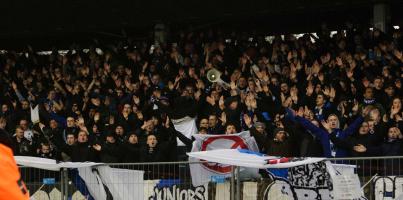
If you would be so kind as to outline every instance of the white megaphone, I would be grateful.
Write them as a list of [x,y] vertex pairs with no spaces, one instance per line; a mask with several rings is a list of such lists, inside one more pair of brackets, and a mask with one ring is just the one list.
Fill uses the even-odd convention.
[[207,77],[208,81],[212,82],[213,83],[217,83],[226,88],[230,88],[230,84],[227,83],[220,78],[222,73],[216,69],[214,68],[210,69],[207,73]]

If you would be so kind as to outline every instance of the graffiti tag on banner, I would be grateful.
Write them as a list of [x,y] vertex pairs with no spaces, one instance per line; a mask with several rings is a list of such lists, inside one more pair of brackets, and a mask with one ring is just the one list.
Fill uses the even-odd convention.
[[375,190],[375,199],[394,200],[403,200],[403,177],[401,176],[378,176],[374,178],[373,183]]
[[317,163],[313,163],[290,168],[281,170],[287,170],[287,178],[282,177],[278,177],[272,174],[274,182],[269,185],[266,189],[265,194],[265,199],[284,199],[282,198],[291,199],[332,199],[330,192],[331,185],[330,178],[326,171],[326,166],[324,162],[319,162]]
[[163,187],[159,187],[156,185],[154,186],[153,191],[151,195],[148,199],[151,200],[207,200],[208,198],[208,186],[207,184],[195,187],[191,186],[191,184],[183,185],[178,184],[180,185],[174,185]]
[[[281,170],[287,170],[286,174],[287,178],[277,176],[272,173],[270,173],[274,181],[266,189],[264,195],[264,199],[295,199],[301,200],[332,199],[336,199],[334,195],[335,190],[335,184],[339,184],[340,181],[332,182],[333,181],[329,173],[325,162],[316,162],[318,163],[313,163],[290,168]],[[359,181],[351,181],[347,180],[352,184],[358,184],[359,188]],[[339,186],[338,191],[346,188],[340,188]],[[361,196],[359,199],[367,199]],[[346,181],[344,178],[343,181]]]

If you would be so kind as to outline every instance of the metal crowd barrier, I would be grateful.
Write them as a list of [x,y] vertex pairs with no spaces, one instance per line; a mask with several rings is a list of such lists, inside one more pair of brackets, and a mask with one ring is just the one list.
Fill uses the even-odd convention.
[[[249,181],[240,181],[235,174],[239,174],[239,167],[232,167],[233,178],[218,180],[211,180],[208,184],[197,187],[193,187],[189,167],[192,165],[201,163],[179,162],[165,162],[163,163],[133,163],[127,164],[119,163],[105,164],[116,170],[113,177],[108,177],[107,181],[104,180],[102,190],[98,191],[92,191],[98,194],[105,193],[108,199],[112,199],[110,194],[114,192],[114,187],[109,187],[112,185],[121,186],[123,185],[142,189],[141,195],[137,196],[132,196],[136,191],[120,191],[122,196],[132,195],[129,199],[160,199],[164,200],[173,199],[188,200],[186,199],[202,200],[206,199],[213,200],[242,199],[247,200],[258,199],[262,199],[264,195],[264,190],[271,181],[266,178],[261,178],[257,180]],[[332,163],[343,164],[356,165],[356,173],[358,174],[365,196],[369,199],[396,199],[401,195],[403,196],[402,156],[398,157],[374,157],[340,158],[326,159]],[[84,183],[77,178],[78,170],[70,169],[63,169],[60,171],[51,171],[20,166],[21,176],[34,200],[86,199],[86,191],[81,187]],[[95,179],[88,179],[86,183],[99,184],[100,182],[98,175],[103,173],[102,170],[93,170],[81,172],[80,176],[94,175]],[[138,170],[143,174],[142,178],[134,179],[130,176],[121,176],[125,170]]]
[[24,181],[27,188],[30,193],[30,197],[31,196],[35,197],[32,199],[45,199],[43,200],[52,199],[62,199],[62,195],[65,191],[62,179],[62,173],[59,171],[51,171],[47,170],[28,167],[20,166],[20,173],[23,181]]
[[400,196],[403,200],[403,156],[391,156],[387,157],[363,157],[341,158],[329,158],[328,160],[334,163],[341,164],[356,165],[356,173],[358,174],[362,188],[363,188],[365,196],[369,199],[376,199],[389,200],[396,199]]

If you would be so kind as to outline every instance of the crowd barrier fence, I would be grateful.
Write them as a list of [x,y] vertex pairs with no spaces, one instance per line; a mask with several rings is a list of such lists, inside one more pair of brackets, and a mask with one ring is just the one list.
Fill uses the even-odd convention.
[[[164,162],[162,163],[117,163],[105,164],[113,169],[113,173],[109,173],[110,177],[106,176],[102,176],[104,180],[101,181],[99,176],[105,173],[102,169],[93,167],[91,170],[86,170],[68,169],[64,168],[59,171],[51,171],[40,169],[20,166],[20,172],[33,200],[67,200],[86,199],[91,187],[83,187],[84,184],[83,179],[85,177],[87,185],[102,183],[102,187],[93,187],[91,191],[101,195],[106,195],[107,199],[112,199],[112,194],[117,192],[125,199],[143,199],[147,200],[156,199],[169,200],[167,199],[222,200],[245,200],[264,199],[265,188],[272,182],[266,177],[262,177],[256,180],[240,180],[238,176],[240,168],[236,166],[231,167],[233,177],[224,179],[213,179],[207,184],[193,188],[189,166],[201,163],[199,162]],[[402,168],[403,156],[398,157],[365,157],[343,158],[331,158],[326,160],[336,164],[347,164],[356,166],[355,172],[358,174],[366,199],[397,199],[403,196],[403,183]],[[127,169],[131,171],[136,170],[137,174],[130,174],[126,173]],[[120,189],[125,187],[130,189]]]

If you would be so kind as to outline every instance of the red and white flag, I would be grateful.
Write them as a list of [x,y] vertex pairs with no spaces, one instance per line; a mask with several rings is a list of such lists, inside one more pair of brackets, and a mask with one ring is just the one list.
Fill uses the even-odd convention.
[[[236,134],[228,135],[203,135],[199,134],[193,135],[195,139],[193,145],[192,152],[207,151],[221,149],[246,149],[258,152],[259,150],[256,142],[254,138],[250,135],[249,131],[245,131]],[[221,177],[225,178],[231,176],[231,172],[232,166],[224,164],[216,163],[212,163],[202,162],[199,161],[204,161],[193,157],[189,157],[190,162],[201,162],[201,163],[190,164],[190,170],[192,178],[192,182],[194,186],[202,185],[208,182],[215,177]],[[258,168],[241,168],[240,170],[241,174],[251,177],[258,177]]]

